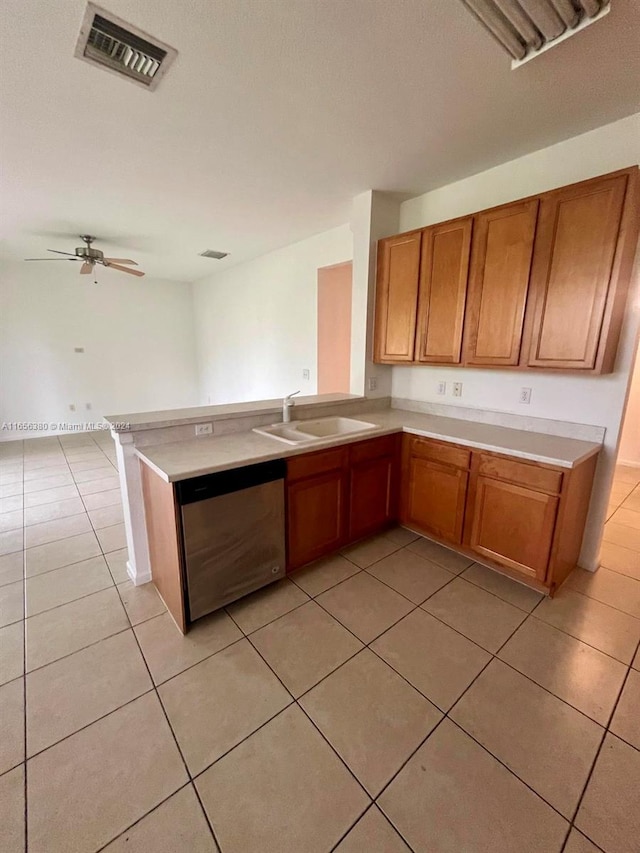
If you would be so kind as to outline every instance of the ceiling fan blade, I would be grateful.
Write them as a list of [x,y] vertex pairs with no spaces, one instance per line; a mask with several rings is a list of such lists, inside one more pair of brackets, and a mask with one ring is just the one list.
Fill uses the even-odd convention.
[[123,264],[133,265],[137,266],[139,264],[135,261],[130,259],[115,258],[107,257],[102,258],[105,262]]
[[59,258],[55,259],[47,258],[33,258],[23,259],[26,261],[76,261],[80,260],[80,258],[71,257],[67,258]]
[[84,262],[81,267],[80,270],[80,274],[91,274],[93,268],[92,264],[88,262]]
[[111,268],[140,277],[144,276],[145,274],[143,271],[133,270],[115,263],[105,261],[104,266]]
[[76,258],[75,257],[77,256],[73,253],[70,253],[64,252],[57,250],[47,249],[47,251],[54,253],[65,255]]

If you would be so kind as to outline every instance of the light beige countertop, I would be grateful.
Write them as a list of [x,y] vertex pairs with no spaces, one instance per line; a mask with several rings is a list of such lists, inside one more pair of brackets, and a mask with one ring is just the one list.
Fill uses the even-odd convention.
[[[154,411],[104,416],[104,420],[110,424],[115,432],[127,432],[140,430],[155,429],[236,418],[240,416],[275,414],[275,421],[282,412],[283,402],[282,398],[247,402],[193,407],[189,408]],[[308,406],[347,404],[365,399],[360,396],[342,393],[296,396],[295,401],[296,409],[303,409]]]
[[357,414],[357,419],[376,424],[376,429],[355,435],[343,435],[299,445],[293,445],[249,431],[199,437],[194,439],[135,449],[137,455],[167,482],[171,482],[278,458],[285,458],[326,448],[361,441],[378,436],[401,431],[467,446],[567,468],[572,468],[585,459],[597,453],[602,446],[598,443],[458,419],[407,411],[400,409],[387,409]]

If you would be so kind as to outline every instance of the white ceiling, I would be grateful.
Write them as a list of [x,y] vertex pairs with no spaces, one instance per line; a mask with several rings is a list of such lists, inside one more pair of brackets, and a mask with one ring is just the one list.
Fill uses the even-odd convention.
[[[88,231],[105,239],[98,247],[136,258],[149,275],[188,281],[347,221],[352,197],[369,188],[418,194],[640,110],[640,3],[635,0],[612,0],[611,15],[512,73],[508,58],[457,0],[146,0],[103,0],[110,11],[177,48],[179,56],[154,94],[72,57],[85,0],[3,0],[0,82],[1,207],[0,258],[42,256],[47,248],[67,249],[80,243],[72,235]],[[206,247],[232,252],[221,263],[196,257]]]

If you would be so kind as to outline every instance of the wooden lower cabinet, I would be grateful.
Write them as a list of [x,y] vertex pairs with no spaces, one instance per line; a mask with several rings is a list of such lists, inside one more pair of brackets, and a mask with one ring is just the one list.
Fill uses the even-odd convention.
[[484,451],[476,451],[448,442],[404,434],[367,440],[339,448],[301,455],[289,460],[287,480],[288,567],[291,571],[357,540],[385,529],[399,519],[402,524],[485,564],[551,593],[562,583],[578,562],[597,459],[595,455],[568,469]]
[[430,440],[404,436],[402,473],[403,483],[400,516],[402,522],[427,534],[453,544],[461,544],[468,479],[468,466],[470,454],[466,449]]
[[392,435],[365,441],[335,449],[306,454],[289,460],[287,479],[287,526],[288,570],[294,570],[347,544],[380,531],[397,520],[398,451],[398,436]]
[[543,590],[554,591],[578,563],[597,457],[593,456],[570,470],[486,452],[474,451],[450,443],[404,435],[403,440],[400,521],[407,526],[484,563]]
[[546,576],[553,539],[559,501],[558,497],[538,492],[532,489],[487,477],[479,476],[474,484],[473,511],[469,525],[468,546],[480,555],[530,576],[544,583]]
[[562,470],[549,466],[503,457],[491,453],[473,452],[464,538],[464,543],[470,550],[491,561],[541,583],[546,584],[557,526],[559,505],[565,475]]
[[349,541],[355,541],[384,529],[397,519],[398,472],[398,436],[388,436],[380,439],[375,439],[353,445],[350,452],[349,521]]
[[341,547],[346,540],[347,530],[348,486],[347,452],[331,450],[297,457],[289,462],[286,493],[287,515],[287,563],[289,569],[295,569]]

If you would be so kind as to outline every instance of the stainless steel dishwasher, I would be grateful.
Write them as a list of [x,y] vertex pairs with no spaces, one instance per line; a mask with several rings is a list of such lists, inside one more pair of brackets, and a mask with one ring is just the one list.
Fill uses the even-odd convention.
[[285,460],[276,460],[190,479],[177,484],[176,491],[181,513],[189,622],[194,620],[276,580],[285,576],[285,527],[284,480],[286,465]]

